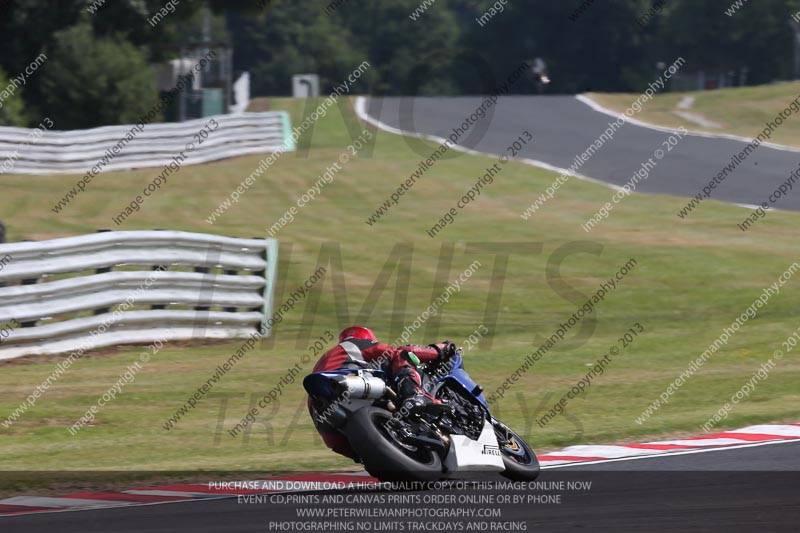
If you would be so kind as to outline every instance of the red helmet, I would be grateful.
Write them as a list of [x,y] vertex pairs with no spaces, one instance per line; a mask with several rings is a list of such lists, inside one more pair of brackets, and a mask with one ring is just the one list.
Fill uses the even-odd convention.
[[357,326],[349,327],[341,331],[339,338],[340,343],[349,338],[366,339],[376,341],[377,339],[375,335],[371,329],[365,327]]

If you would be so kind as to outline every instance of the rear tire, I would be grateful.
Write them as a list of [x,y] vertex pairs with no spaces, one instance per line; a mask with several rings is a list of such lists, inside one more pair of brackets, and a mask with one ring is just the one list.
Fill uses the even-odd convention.
[[507,426],[501,422],[493,418],[492,423],[496,434],[503,459],[505,468],[501,475],[516,481],[532,481],[536,479],[540,472],[540,466],[537,458],[535,454],[522,438]]
[[386,428],[384,424],[392,418],[391,412],[375,407],[364,407],[351,415],[348,419],[344,432],[353,448],[360,457],[365,468],[369,474],[383,481],[412,481],[425,482],[439,480],[443,474],[441,459],[436,452],[423,447],[404,445],[393,438],[391,429]]

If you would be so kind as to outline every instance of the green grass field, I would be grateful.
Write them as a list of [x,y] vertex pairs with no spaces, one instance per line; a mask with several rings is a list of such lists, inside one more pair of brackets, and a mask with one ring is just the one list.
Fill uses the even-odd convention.
[[[773,121],[778,113],[788,107],[800,94],[800,82],[793,82],[762,86],[734,88],[700,92],[659,94],[645,104],[641,112],[636,115],[637,119],[654,124],[677,128],[683,126],[690,130],[732,134],[754,139],[765,127],[765,123]],[[771,142],[792,146],[800,147],[800,119],[794,116],[782,123],[773,134]],[[606,107],[620,113],[624,112],[639,95],[619,93],[589,93],[589,97]],[[690,111],[722,125],[722,129],[714,128],[705,128],[674,114],[679,101],[686,96],[695,96],[695,101]]]
[[[339,243],[342,263],[323,261],[329,273],[315,288],[316,312],[307,300],[276,327],[273,342],[250,353],[216,385],[215,390],[169,432],[161,426],[241,343],[171,346],[154,357],[116,400],[100,411],[96,424],[71,437],[66,430],[136,359],[142,348],[126,347],[84,357],[9,430],[0,426],[0,470],[255,471],[355,468],[352,463],[329,452],[316,435],[303,407],[304,395],[298,379],[246,438],[227,435],[256,399],[272,388],[320,335],[363,320],[389,343],[431,303],[438,293],[434,282],[442,250],[453,250],[452,268],[439,276],[446,285],[476,259],[483,265],[442,310],[438,332],[429,321],[412,339],[424,343],[448,338],[460,343],[483,323],[491,333],[466,355],[467,369],[490,392],[631,257],[638,264],[595,309],[596,326],[581,346],[572,332],[517,382],[498,405],[501,418],[524,434],[537,451],[582,443],[607,443],[700,433],[700,427],[800,325],[799,279],[793,279],[646,423],[638,426],[633,420],[800,255],[797,233],[800,215],[775,211],[745,235],[736,227],[747,211],[710,200],[687,221],[674,216],[686,200],[667,196],[635,195],[618,205],[609,217],[588,235],[579,226],[613,195],[611,189],[573,179],[563,186],[555,198],[526,222],[518,215],[554,180],[554,174],[512,162],[435,240],[424,233],[484,173],[491,160],[470,154],[439,162],[382,220],[370,228],[364,221],[416,168],[420,158],[401,137],[378,131],[373,155],[353,158],[315,200],[280,232],[283,285],[275,300],[279,303],[316,269],[324,245],[329,252]],[[308,154],[286,153],[216,224],[208,224],[205,219],[259,163],[260,155],[184,168],[120,230],[164,228],[249,237],[262,235],[351,143],[343,117],[335,109],[317,123]],[[157,174],[155,169],[103,174],[59,216],[49,209],[78,178],[73,176],[4,176],[0,218],[8,225],[9,241],[76,235],[111,226],[110,218]],[[719,428],[800,418],[800,360],[792,351]],[[637,321],[646,329],[595,381],[585,394],[568,404],[569,418],[561,415],[543,429],[534,423],[541,401],[556,402]],[[53,369],[58,357],[0,364],[0,420],[4,420]],[[494,252],[469,250],[470,243],[512,243],[494,326],[485,311],[488,296],[499,292]],[[410,281],[405,306],[396,307],[393,273],[384,292],[371,293],[377,280],[386,279],[393,249],[406,261]],[[277,99],[268,104],[289,110],[296,125],[304,112],[298,100]],[[557,281],[546,271],[566,249]],[[523,252],[520,243],[540,243],[541,252]],[[347,103],[346,123],[361,129]]]

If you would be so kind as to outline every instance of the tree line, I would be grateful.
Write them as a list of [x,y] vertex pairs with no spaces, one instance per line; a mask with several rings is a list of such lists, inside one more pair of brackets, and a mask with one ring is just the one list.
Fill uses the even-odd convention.
[[[0,124],[24,126],[49,116],[62,130],[129,122],[152,107],[158,99],[153,65],[178,57],[186,47],[201,46],[206,34],[212,43],[233,46],[235,71],[250,71],[254,95],[290,95],[292,74],[318,73],[324,90],[330,90],[366,59],[373,66],[350,91],[382,95],[452,95],[486,93],[521,63],[541,58],[547,63],[551,93],[573,93],[585,91],[640,91],[653,79],[660,63],[669,64],[678,57],[686,57],[688,71],[747,73],[736,78],[750,85],[792,79],[795,72],[795,38],[792,20],[800,20],[800,0],[762,0],[738,3],[730,0],[438,0],[423,5],[421,0],[174,0],[0,0]],[[2,92],[42,53],[48,62],[11,93]],[[512,88],[515,93],[533,93],[537,86],[532,76]],[[205,18],[204,6],[208,5],[213,16]]]

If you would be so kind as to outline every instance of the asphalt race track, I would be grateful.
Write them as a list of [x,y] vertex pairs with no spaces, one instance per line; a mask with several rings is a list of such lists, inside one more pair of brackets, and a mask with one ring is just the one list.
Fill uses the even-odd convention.
[[[527,129],[534,138],[533,144],[522,148],[520,157],[537,160],[561,168],[570,168],[578,154],[582,154],[607,128],[613,117],[595,110],[572,96],[505,96],[485,116],[472,126],[468,136],[457,141],[464,147],[483,152],[500,154]],[[687,135],[668,153],[662,143],[671,134],[628,123],[618,129],[612,138],[577,170],[579,174],[619,186],[624,185],[656,149],[664,149],[666,153],[646,180],[639,182],[637,191],[687,197],[697,195],[747,144],[741,141]],[[483,99],[479,97],[395,97],[367,99],[366,111],[371,117],[400,130],[446,138],[480,106]],[[753,205],[762,204],[800,165],[800,152],[760,146],[711,192],[711,198],[733,203]],[[800,194],[789,193],[772,206],[786,210],[800,210]],[[422,158],[428,157],[423,148],[416,147]]]
[[[591,489],[583,491],[560,491],[561,503],[548,503],[494,506],[502,509],[502,515],[494,521],[522,524],[527,530],[548,531],[584,530],[595,531],[681,531],[714,530],[739,531],[795,531],[800,515],[800,441],[680,455],[676,454],[631,460],[579,465],[545,470],[537,481],[546,482],[573,480],[592,483]],[[171,504],[7,517],[0,520],[0,530],[7,533],[57,531],[64,533],[137,532],[270,532],[269,522],[309,524],[310,518],[298,518],[296,509],[314,506],[271,503],[238,503],[236,497]],[[385,496],[434,494],[446,498],[448,490],[423,492],[375,491]],[[458,520],[448,520],[451,530],[457,530]],[[480,489],[469,494],[481,494]],[[350,508],[365,506],[343,505]]]

